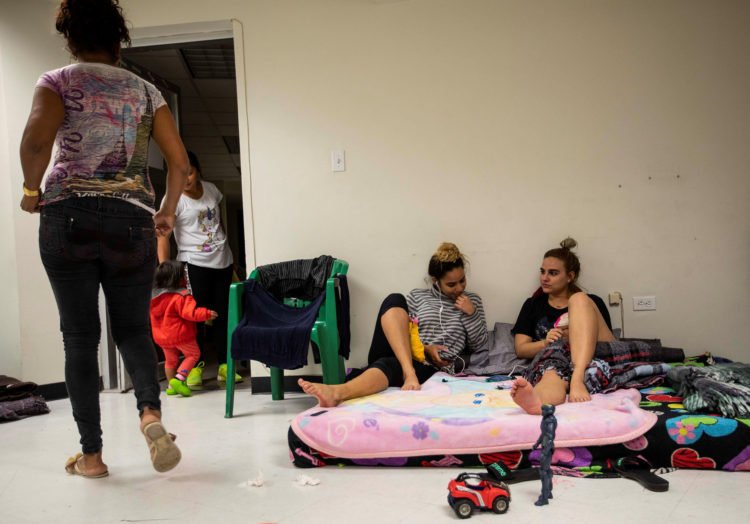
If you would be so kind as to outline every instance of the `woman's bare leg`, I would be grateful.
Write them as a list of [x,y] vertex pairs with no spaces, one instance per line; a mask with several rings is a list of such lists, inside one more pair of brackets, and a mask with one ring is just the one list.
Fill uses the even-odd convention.
[[544,374],[541,380],[534,386],[534,390],[540,399],[541,404],[559,405],[565,402],[568,385],[566,381],[562,380],[558,374],[553,370],[547,370]]
[[343,384],[335,385],[329,385],[310,382],[299,378],[298,383],[305,393],[316,397],[321,407],[334,407],[346,400],[357,398],[373,394],[384,390],[389,386],[387,376],[380,369],[374,368],[369,368],[354,379]]
[[409,321],[408,313],[403,309],[399,307],[394,307],[385,312],[381,318],[381,325],[387,340],[402,368],[404,383],[401,390],[420,390],[420,385],[413,364],[409,331],[408,325]]
[[[379,368],[368,368],[360,375],[351,381],[338,385],[327,385],[299,379],[298,383],[304,392],[317,398],[321,407],[334,407],[346,400],[366,396],[385,390],[389,385],[387,376]],[[409,319],[406,311],[399,307],[393,307],[385,312],[381,317],[381,327],[390,346],[402,369],[404,382],[401,390],[419,390],[420,386],[413,364],[408,326]]]
[[597,341],[613,341],[614,337],[604,321],[603,317],[594,302],[583,291],[572,295],[568,301],[569,321],[568,336],[570,344],[571,358],[573,369],[570,384],[569,401],[574,402],[590,401],[591,397],[584,383],[584,372],[593,358]]
[[544,373],[542,378],[533,388],[530,383],[522,377],[515,380],[511,390],[511,396],[518,405],[528,413],[537,415],[541,414],[541,408],[543,404],[559,405],[565,402],[567,383],[560,378],[554,370],[549,370]]

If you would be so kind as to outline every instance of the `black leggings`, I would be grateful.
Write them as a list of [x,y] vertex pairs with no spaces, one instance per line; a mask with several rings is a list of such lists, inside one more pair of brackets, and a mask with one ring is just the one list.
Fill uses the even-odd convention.
[[[382,318],[385,313],[392,308],[401,308],[408,313],[407,299],[401,294],[390,294],[384,300],[379,311],[368,357],[368,368],[378,369],[386,375],[389,387],[400,387],[404,385],[403,371],[399,362],[385,335],[382,325]],[[437,372],[436,368],[420,362],[412,360],[420,385]]]
[[[201,359],[206,360],[206,339],[210,337],[215,348],[218,364],[226,364],[227,346],[227,324],[229,289],[232,279],[232,266],[220,269],[202,267],[187,263],[187,272],[190,289],[198,306],[207,308],[217,312],[219,317],[214,319],[211,326],[199,324],[198,342],[201,349]],[[206,336],[202,334],[207,331]]]

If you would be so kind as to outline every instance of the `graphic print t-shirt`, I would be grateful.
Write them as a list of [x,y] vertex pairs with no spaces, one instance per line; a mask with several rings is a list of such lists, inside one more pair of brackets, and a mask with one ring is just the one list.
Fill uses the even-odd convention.
[[123,199],[154,212],[154,192],[148,174],[147,157],[155,110],[167,104],[156,87],[126,70],[110,65],[94,63],[82,63],[68,66],[42,74],[36,86],[50,89],[61,97],[65,108],[64,120],[56,136],[57,151],[52,168],[45,181],[41,205],[48,204],[72,197],[102,196]]
[[177,260],[187,262],[196,266],[220,269],[228,267],[233,261],[232,254],[220,221],[220,203],[223,196],[216,186],[209,182],[201,181],[203,188],[203,195],[198,199],[191,198],[183,194],[178,201],[174,231],[175,239],[179,250]]
[[546,293],[539,296],[527,299],[522,307],[515,325],[512,330],[512,334],[523,334],[528,336],[534,341],[542,340],[546,338],[547,332],[553,327],[554,323],[562,314],[567,312],[568,308],[557,309],[549,305]]
[[[541,294],[537,296],[527,299],[524,303],[512,331],[513,335],[522,334],[529,336],[534,341],[544,340],[549,330],[553,328],[556,320],[563,314],[569,312],[567,307],[558,309],[551,306],[548,301],[548,295]],[[589,296],[597,307],[609,329],[612,329],[610,316],[606,306],[600,297],[589,294]]]

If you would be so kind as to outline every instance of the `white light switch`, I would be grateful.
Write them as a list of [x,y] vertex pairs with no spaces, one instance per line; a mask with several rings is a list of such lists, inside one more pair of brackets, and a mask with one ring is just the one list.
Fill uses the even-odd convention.
[[331,152],[331,164],[333,172],[343,172],[346,170],[345,151],[343,150],[335,150]]

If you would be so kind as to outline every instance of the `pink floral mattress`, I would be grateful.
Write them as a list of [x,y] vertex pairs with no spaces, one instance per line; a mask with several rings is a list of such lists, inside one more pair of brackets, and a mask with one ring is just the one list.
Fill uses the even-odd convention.
[[[541,416],[527,415],[513,402],[507,389],[499,389],[503,383],[487,382],[481,377],[458,378],[439,372],[424,384],[421,391],[406,392],[393,387],[378,394],[345,402],[334,408],[314,407],[296,416],[292,422],[292,430],[306,445],[328,455],[345,458],[406,457],[426,455],[484,453],[531,449],[539,436]],[[557,428],[555,442],[557,448],[592,446],[623,443],[641,436],[657,422],[657,414],[639,408],[641,396],[637,390],[624,389],[608,394],[593,395],[591,402],[562,404],[556,408]]]

